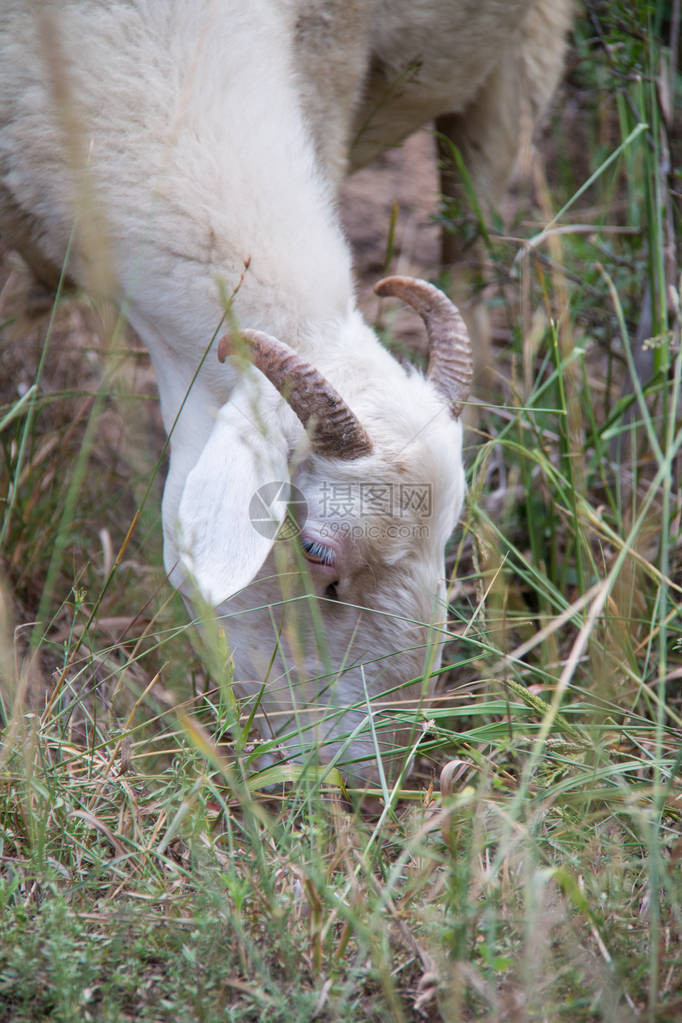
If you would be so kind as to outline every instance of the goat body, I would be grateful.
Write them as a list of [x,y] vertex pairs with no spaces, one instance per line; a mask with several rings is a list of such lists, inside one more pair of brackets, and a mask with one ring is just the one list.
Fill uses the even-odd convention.
[[[411,725],[397,705],[426,695],[423,681],[440,661],[438,623],[444,616],[443,549],[461,510],[465,490],[461,452],[461,425],[435,375],[408,371],[391,357],[355,309],[350,258],[333,203],[344,173],[434,116],[454,112],[461,122],[463,150],[480,155],[481,172],[492,194],[509,171],[515,126],[507,123],[510,103],[519,103],[523,75],[537,87],[557,76],[569,6],[566,0],[462,0],[455,2],[268,0],[65,0],[49,5],[0,0],[0,231],[41,274],[63,264],[76,226],[68,272],[82,285],[119,302],[152,356],[171,455],[163,502],[164,556],[169,577],[194,608],[211,605],[229,636],[242,694],[260,699],[261,729],[299,757],[307,745],[325,762],[335,758],[356,778],[375,778],[377,751],[394,770],[411,738]],[[326,406],[303,414],[283,376],[278,385],[269,369],[277,349],[280,368],[294,356],[329,385],[326,399],[344,418],[354,452],[319,441]],[[255,370],[206,353],[225,316],[227,297],[231,324],[244,328],[249,348],[272,344]],[[307,512],[298,543],[274,542],[285,515],[289,482],[305,497]],[[268,507],[273,526],[253,528],[260,502]],[[422,291],[420,310],[427,324],[437,298]],[[372,708],[377,736],[362,726]],[[531,40],[526,32],[532,24],[545,27]]]

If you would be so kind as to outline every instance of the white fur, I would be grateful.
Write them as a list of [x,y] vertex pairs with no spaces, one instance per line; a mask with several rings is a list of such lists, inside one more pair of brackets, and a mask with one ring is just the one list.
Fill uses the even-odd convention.
[[[62,265],[75,221],[76,243],[69,270],[82,284],[117,298],[150,351],[157,377],[165,426],[174,426],[163,510],[166,567],[190,603],[208,599],[225,623],[242,692],[261,694],[260,726],[300,757],[308,734],[321,759],[357,760],[352,775],[374,777],[376,746],[367,727],[345,750],[343,737],[364,725],[368,699],[391,726],[377,735],[389,768],[391,748],[411,741],[410,725],[391,720],[392,707],[425,694],[423,679],[440,661],[438,623],[443,617],[443,552],[464,497],[460,426],[422,375],[405,370],[386,352],[355,309],[349,252],[338,223],[332,196],[348,161],[354,123],[361,126],[381,92],[375,69],[383,65],[384,80],[418,57],[421,73],[392,104],[382,104],[377,128],[359,142],[368,152],[394,142],[425,118],[474,103],[508,39],[519,37],[524,16],[541,0],[397,2],[386,0],[65,0],[47,5],[5,0],[0,4],[0,228],[40,271]],[[299,420],[259,372],[219,364],[212,351],[192,380],[233,294],[231,314],[243,328],[266,330],[295,348],[327,377],[357,415],[374,443],[374,454],[356,461],[333,461],[312,455]],[[249,522],[248,503],[259,485],[288,477],[304,491],[311,509],[305,530],[327,540],[332,526],[352,532],[337,541],[338,601],[319,599],[331,579],[327,568],[304,566],[292,547],[262,538]],[[432,487],[432,511],[425,522],[420,511],[361,508],[361,487],[372,482],[387,487]],[[349,502],[342,515],[329,514],[324,487],[347,488]],[[568,9],[567,0],[551,0],[548,8]]]

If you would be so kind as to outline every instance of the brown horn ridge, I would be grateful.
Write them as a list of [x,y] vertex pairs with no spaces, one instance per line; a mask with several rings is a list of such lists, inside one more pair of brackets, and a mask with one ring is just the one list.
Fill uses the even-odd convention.
[[[373,447],[369,437],[357,418],[335,389],[321,373],[286,344],[264,332],[253,330],[243,330],[240,335],[248,345],[252,362],[268,379],[287,402],[305,428],[311,427],[310,440],[315,454],[347,460],[352,460],[371,454]],[[218,344],[218,358],[222,363],[234,350],[234,338],[228,334],[221,338]]]
[[459,310],[442,291],[424,280],[403,276],[392,276],[382,280],[375,285],[374,290],[381,297],[391,296],[399,298],[414,309],[425,322],[429,345],[429,355],[427,378],[448,402],[453,416],[460,418],[462,406],[468,399],[473,374],[471,346],[468,330]]

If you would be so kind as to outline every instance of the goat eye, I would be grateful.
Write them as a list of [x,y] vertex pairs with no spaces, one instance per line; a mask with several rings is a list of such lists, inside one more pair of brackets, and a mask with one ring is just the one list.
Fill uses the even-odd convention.
[[336,553],[332,548],[312,539],[301,537],[301,544],[304,555],[309,562],[326,566],[333,567],[336,563]]

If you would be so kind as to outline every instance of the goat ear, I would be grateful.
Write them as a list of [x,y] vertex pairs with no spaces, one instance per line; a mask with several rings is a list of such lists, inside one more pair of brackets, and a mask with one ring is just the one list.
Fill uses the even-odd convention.
[[270,489],[267,484],[281,482],[288,485],[289,473],[284,439],[281,435],[272,442],[254,423],[252,416],[246,416],[235,402],[231,401],[220,409],[217,420],[196,464],[187,477],[178,508],[179,547],[182,564],[203,598],[215,607],[251,582],[267,557],[286,512],[286,501],[272,501],[270,522],[254,524],[254,496],[261,487],[266,487],[266,502]]

